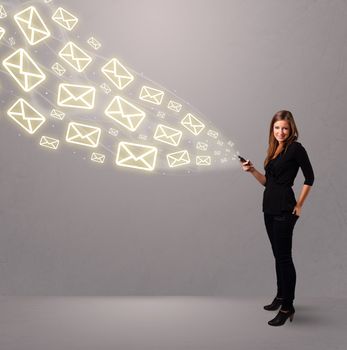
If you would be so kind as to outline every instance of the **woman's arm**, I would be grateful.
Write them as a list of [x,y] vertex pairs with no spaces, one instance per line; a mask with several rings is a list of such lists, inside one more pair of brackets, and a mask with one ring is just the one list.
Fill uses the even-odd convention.
[[256,178],[261,185],[265,186],[266,182],[266,178],[265,175],[264,175],[257,170],[255,168],[251,162],[251,161],[247,160],[249,161],[242,163],[242,167],[244,171],[249,172]]
[[304,184],[301,191],[299,198],[296,205],[293,210],[293,214],[295,214],[299,216],[301,215],[302,205],[303,207],[304,202],[308,195],[310,191],[312,186]]

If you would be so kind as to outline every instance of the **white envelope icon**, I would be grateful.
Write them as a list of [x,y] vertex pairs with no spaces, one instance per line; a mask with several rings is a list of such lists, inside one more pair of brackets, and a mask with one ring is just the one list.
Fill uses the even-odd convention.
[[101,43],[96,39],[94,37],[90,37],[87,41],[87,42],[90,46],[96,50],[97,50],[101,47]]
[[169,167],[173,168],[175,167],[182,166],[186,165],[190,163],[190,159],[189,154],[187,150],[183,150],[178,152],[167,154],[167,159]]
[[201,166],[207,166],[211,165],[211,157],[209,156],[196,156],[196,165]]
[[78,22],[78,18],[66,10],[61,7],[59,7],[54,14],[53,13],[52,19],[61,26],[70,31],[75,27]]
[[34,134],[41,126],[47,119],[42,115],[27,102],[21,98],[7,111],[8,116],[24,129],[30,134]]
[[95,95],[96,91],[94,87],[90,86],[77,85],[71,84],[60,84],[59,87],[58,98],[57,103],[59,106],[66,107],[85,109],[94,109]]
[[156,160],[158,151],[156,147],[139,144],[136,144],[124,142],[119,142],[116,160],[116,164],[119,166],[133,168],[142,170],[151,171],[155,168]]
[[88,65],[92,62],[92,58],[80,48],[72,42],[68,42],[60,52],[59,51],[59,56],[67,63],[73,68],[77,71],[80,72],[84,71]]
[[15,20],[30,45],[35,45],[40,42],[44,40],[50,36],[50,32],[43,21],[35,7],[31,6],[16,14],[14,17]]
[[19,49],[3,61],[3,65],[15,80],[22,88],[25,92],[29,92],[46,79],[46,76],[36,63],[32,59],[24,49]]
[[65,113],[61,111],[54,109],[53,108],[50,114],[50,116],[57,119],[62,120],[65,118]]
[[42,136],[40,140],[40,146],[55,150],[58,148],[60,140],[46,136]]
[[172,100],[170,100],[168,104],[168,109],[172,110],[176,112],[180,112],[181,108],[182,108],[182,104],[179,103]]
[[166,143],[173,146],[178,146],[180,142],[182,136],[182,132],[179,130],[160,124],[159,124],[156,129],[154,136],[154,139],[161,142]]
[[164,92],[160,90],[146,86],[143,86],[141,90],[139,98],[144,101],[157,105],[159,105],[161,104],[164,97]]
[[205,126],[202,122],[190,113],[189,113],[182,119],[181,124],[182,125],[193,134],[196,136],[200,133],[201,133]]
[[107,63],[107,64],[103,66],[101,70],[104,75],[119,89],[122,90],[127,86],[134,80],[134,76],[127,70],[127,68],[116,59],[115,58],[111,60]]
[[53,64],[51,68],[52,68],[52,69],[58,76],[62,76],[66,72],[65,68],[58,63],[57,62]]
[[111,102],[107,108],[105,114],[112,119],[126,128],[131,131],[135,131],[140,125],[146,116],[144,112],[120,96],[116,96]]
[[70,122],[68,126],[66,137],[67,142],[76,144],[88,147],[95,148],[98,146],[101,134],[101,130],[100,128],[89,125],[74,122]]

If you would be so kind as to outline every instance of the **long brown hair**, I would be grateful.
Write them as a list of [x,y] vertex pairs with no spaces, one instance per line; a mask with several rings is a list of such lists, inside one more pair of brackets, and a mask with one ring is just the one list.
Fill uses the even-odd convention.
[[274,136],[273,127],[276,122],[284,120],[288,122],[289,126],[289,136],[286,140],[284,146],[285,153],[289,145],[298,139],[299,133],[295,123],[294,118],[291,112],[285,110],[281,110],[276,113],[273,117],[270,124],[269,135],[269,141],[268,146],[267,155],[264,162],[264,168],[275,154],[279,143]]

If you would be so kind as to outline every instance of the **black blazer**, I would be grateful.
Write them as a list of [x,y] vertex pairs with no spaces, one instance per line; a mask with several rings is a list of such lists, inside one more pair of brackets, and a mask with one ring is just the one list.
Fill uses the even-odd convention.
[[280,214],[283,212],[292,212],[296,204],[295,194],[292,188],[294,180],[297,175],[299,168],[301,168],[305,179],[304,184],[312,186],[314,181],[314,173],[307,153],[304,147],[298,142],[294,142],[288,146],[286,153],[284,150],[274,159],[267,164],[265,168],[265,175],[266,179],[265,188],[263,195],[263,212],[269,214]]

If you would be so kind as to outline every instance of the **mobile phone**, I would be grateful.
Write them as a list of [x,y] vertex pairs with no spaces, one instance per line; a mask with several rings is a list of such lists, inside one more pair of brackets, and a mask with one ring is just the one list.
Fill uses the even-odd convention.
[[238,156],[239,160],[244,163],[245,162],[247,162],[247,160],[241,156],[239,154]]

